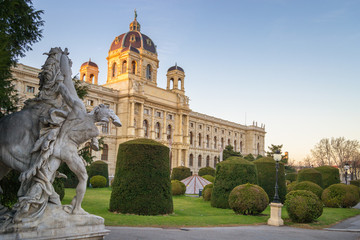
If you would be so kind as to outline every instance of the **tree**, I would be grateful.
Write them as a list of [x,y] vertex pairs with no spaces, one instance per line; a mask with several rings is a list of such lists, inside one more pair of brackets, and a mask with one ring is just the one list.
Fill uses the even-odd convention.
[[271,146],[268,146],[269,150],[269,151],[266,152],[267,156],[268,157],[274,158],[273,157],[273,155],[278,152],[279,153],[281,154],[282,153],[282,149],[283,145],[277,145],[271,144]]
[[11,71],[11,67],[15,67],[18,57],[24,57],[26,51],[32,50],[31,46],[42,38],[42,29],[39,28],[43,26],[44,22],[40,17],[43,11],[37,11],[33,8],[31,0],[1,0],[0,3],[0,117],[10,113],[16,110],[16,106],[17,98],[16,91],[11,83],[12,79]]
[[233,150],[233,146],[229,145],[227,145],[223,151],[223,160],[225,160],[230,157],[233,156],[237,156],[242,157],[241,153],[240,152],[236,152]]
[[72,78],[72,79],[74,83],[74,86],[76,90],[78,96],[81,100],[85,100],[83,99],[88,95],[88,91],[89,87],[88,86],[83,84],[83,83],[77,76],[77,75]]
[[333,150],[330,139],[326,138],[322,139],[321,139],[319,143],[317,143],[311,151],[312,158],[316,159],[317,165],[321,166],[326,165],[332,165]]

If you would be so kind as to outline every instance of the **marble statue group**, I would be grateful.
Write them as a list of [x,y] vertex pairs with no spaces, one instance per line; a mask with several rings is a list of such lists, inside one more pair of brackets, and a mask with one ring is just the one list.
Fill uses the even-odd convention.
[[[37,97],[26,101],[22,110],[6,116],[0,119],[0,181],[12,168],[21,173],[19,180],[21,184],[18,194],[18,201],[10,211],[0,203],[0,232],[13,224],[20,223],[24,221],[32,221],[41,217],[49,204],[61,206],[62,210],[70,215],[84,215],[88,214],[82,209],[81,204],[86,190],[87,174],[84,161],[78,154],[78,146],[90,140],[94,148],[98,148],[96,138],[99,134],[97,124],[112,122],[116,126],[121,127],[120,120],[113,111],[103,104],[95,107],[91,112],[87,112],[85,106],[77,94],[72,79],[71,67],[72,63],[68,56],[68,50],[57,47],[50,50],[46,60],[39,75],[40,82],[39,93]],[[76,190],[76,194],[69,206],[62,206],[58,195],[54,190],[52,184],[55,178],[64,176],[57,171],[62,162],[66,163],[70,170],[75,173],[79,181]]]

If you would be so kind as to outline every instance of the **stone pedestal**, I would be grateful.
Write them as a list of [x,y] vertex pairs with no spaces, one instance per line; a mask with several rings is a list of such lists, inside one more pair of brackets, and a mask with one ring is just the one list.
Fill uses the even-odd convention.
[[271,203],[270,206],[271,210],[270,217],[268,220],[267,224],[273,226],[280,226],[284,225],[284,222],[281,217],[281,209],[283,205],[280,203]]
[[104,222],[104,218],[90,214],[80,215],[67,214],[63,209],[63,206],[51,204],[49,203],[43,215],[35,220],[31,220],[23,219],[23,221],[19,223],[11,223],[6,226],[0,226],[0,239],[8,240],[19,239],[63,239],[90,239],[94,240],[103,239],[110,231],[105,229]]

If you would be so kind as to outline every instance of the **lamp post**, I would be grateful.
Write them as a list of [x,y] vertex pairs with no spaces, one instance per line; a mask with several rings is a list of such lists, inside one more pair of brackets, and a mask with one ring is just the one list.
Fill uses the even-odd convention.
[[276,162],[276,174],[275,189],[275,193],[274,197],[273,202],[270,203],[270,217],[268,220],[268,225],[277,226],[279,226],[284,225],[284,221],[281,218],[281,209],[283,205],[281,204],[280,199],[278,193],[278,177],[279,161],[280,161],[282,157],[279,151],[277,151],[274,155],[274,159]]
[[345,181],[346,185],[348,184],[347,181],[348,183],[347,179],[348,171],[350,167],[348,163],[345,163],[344,167],[345,171]]

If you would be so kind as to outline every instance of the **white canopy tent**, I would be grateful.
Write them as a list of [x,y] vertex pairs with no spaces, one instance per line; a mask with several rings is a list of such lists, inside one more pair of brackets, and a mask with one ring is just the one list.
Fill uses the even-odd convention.
[[186,188],[186,194],[199,194],[199,190],[202,190],[206,185],[211,184],[211,182],[197,175],[194,175],[182,180],[181,182],[185,184]]

